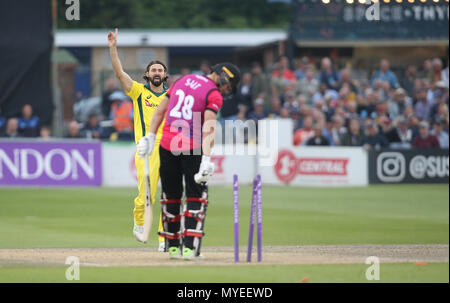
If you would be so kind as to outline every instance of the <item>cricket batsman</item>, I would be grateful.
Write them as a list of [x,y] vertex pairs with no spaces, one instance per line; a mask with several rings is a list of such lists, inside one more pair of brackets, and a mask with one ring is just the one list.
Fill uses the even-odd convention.
[[[161,163],[160,170],[162,189],[161,205],[164,230],[158,233],[166,239],[170,258],[174,259],[182,257],[185,261],[200,256],[201,239],[204,235],[204,226],[208,202],[207,183],[214,170],[214,164],[210,161],[211,151],[214,144],[216,117],[223,103],[222,94],[231,90],[235,93],[240,79],[240,70],[231,63],[222,63],[211,67],[212,72],[206,76],[192,74],[182,77],[173,84],[160,104],[153,116],[147,136],[141,138],[137,146],[137,154],[142,157],[159,149]],[[158,131],[163,124],[163,136],[158,147]],[[185,203],[183,209],[183,176],[185,187]]]
[[[108,43],[112,65],[115,75],[119,80],[125,92],[133,101],[134,117],[134,124],[135,144],[149,131],[150,122],[157,108],[166,94],[167,67],[161,62],[156,60],[149,63],[145,71],[144,79],[147,83],[145,85],[132,80],[130,76],[124,72],[118,55],[117,44],[118,29],[116,28],[115,33],[109,32],[108,37]],[[133,234],[139,242],[143,242],[144,226],[145,196],[144,158],[135,154],[135,164],[137,172],[138,186],[139,193],[134,202],[134,223]],[[160,162],[159,149],[157,147],[149,156],[149,162],[150,180],[152,201],[155,201],[159,177]],[[159,146],[162,135],[162,127],[155,131],[155,136],[154,145]],[[165,239],[159,236],[159,251],[165,251]],[[158,231],[163,230],[160,216],[159,226]]]

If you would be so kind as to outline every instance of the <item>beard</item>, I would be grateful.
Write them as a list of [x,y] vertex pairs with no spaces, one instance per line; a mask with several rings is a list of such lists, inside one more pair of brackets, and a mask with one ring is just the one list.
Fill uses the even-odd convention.
[[154,76],[154,77],[149,79],[152,84],[157,87],[159,87],[162,83],[163,85],[163,80],[159,77],[161,76]]

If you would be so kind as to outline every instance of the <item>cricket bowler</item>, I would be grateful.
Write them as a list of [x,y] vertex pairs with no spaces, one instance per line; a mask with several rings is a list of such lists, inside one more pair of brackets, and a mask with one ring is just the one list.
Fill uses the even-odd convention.
[[[156,60],[149,63],[145,71],[144,79],[147,83],[145,85],[132,80],[130,76],[124,72],[118,55],[117,44],[118,29],[116,28],[115,33],[109,32],[108,37],[108,43],[112,65],[115,75],[119,80],[125,92],[133,101],[135,144],[148,132],[151,120],[157,108],[166,94],[167,90],[165,84],[167,77],[167,67],[161,62]],[[138,242],[143,242],[144,224],[145,196],[144,158],[135,154],[135,164],[137,172],[138,186],[139,193],[134,202],[134,222],[133,233]],[[155,148],[149,156],[151,195],[154,204],[159,179],[160,169],[160,165],[159,148]],[[162,135],[162,127],[155,131],[155,145],[159,146]],[[165,239],[160,236],[158,251],[165,251]],[[160,216],[158,231],[163,230]]]
[[[166,239],[169,253],[169,258],[176,259],[181,257],[187,261],[200,256],[201,239],[204,235],[204,226],[208,202],[207,183],[214,171],[214,164],[210,161],[211,151],[214,144],[216,117],[223,103],[222,94],[232,90],[234,94],[240,79],[240,71],[236,66],[230,63],[221,63],[211,67],[212,72],[206,76],[191,74],[185,76],[176,81],[170,88],[154,114],[147,136],[141,138],[137,146],[137,153],[142,157],[159,149],[161,163],[160,170],[162,189],[161,205],[164,230],[158,233]],[[163,135],[159,146],[157,145],[159,129],[163,124]],[[185,186],[185,203],[183,209],[183,175]]]

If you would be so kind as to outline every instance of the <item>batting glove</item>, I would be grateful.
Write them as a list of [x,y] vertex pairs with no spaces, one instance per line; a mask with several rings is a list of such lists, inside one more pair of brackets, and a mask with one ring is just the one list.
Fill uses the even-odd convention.
[[154,146],[156,135],[152,133],[150,133],[146,136],[142,137],[139,141],[137,145],[137,151],[139,158],[143,158],[147,155],[152,153]]
[[199,184],[202,183],[207,183],[208,181],[212,176],[214,171],[215,165],[210,161],[210,157],[208,156],[202,156],[202,160],[201,162],[199,171],[194,177],[195,182]]

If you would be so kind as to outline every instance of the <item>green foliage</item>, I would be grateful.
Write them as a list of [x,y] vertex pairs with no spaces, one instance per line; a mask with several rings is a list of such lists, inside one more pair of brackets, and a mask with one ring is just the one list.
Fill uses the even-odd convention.
[[88,28],[154,28],[236,28],[284,28],[288,24],[290,16],[290,5],[283,3],[270,3],[266,0],[185,0],[163,0],[80,0],[80,21],[69,21],[65,19],[65,12],[68,7],[63,0],[58,0],[58,28],[63,29]]

